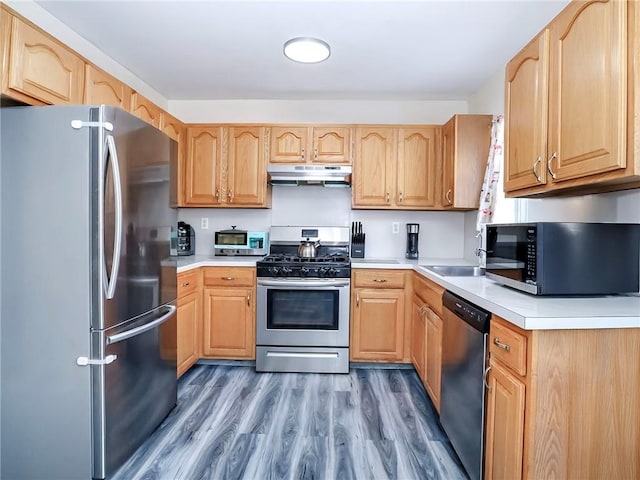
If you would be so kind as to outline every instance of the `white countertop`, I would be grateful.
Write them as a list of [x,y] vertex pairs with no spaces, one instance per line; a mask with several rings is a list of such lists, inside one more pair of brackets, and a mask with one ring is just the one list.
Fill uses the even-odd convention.
[[[485,277],[444,277],[425,269],[422,265],[477,265],[470,261],[459,258],[421,258],[417,260],[410,260],[403,258],[369,258],[365,259],[352,259],[352,268],[357,269],[368,268],[411,269],[442,286],[448,290],[526,330],[561,329],[640,328],[640,294],[600,296],[594,297],[541,297],[528,294],[500,285]],[[213,266],[255,267],[261,256],[185,256],[177,259],[177,269],[178,273],[200,267]]]
[[177,273],[179,273],[190,270],[195,268],[213,266],[242,267],[256,267],[256,262],[264,258],[261,256],[218,256],[196,255],[194,256],[188,256],[178,257],[177,264]]
[[528,294],[500,285],[485,277],[444,277],[427,270],[420,265],[474,265],[474,263],[461,259],[440,259],[422,258],[418,260],[394,259],[367,259],[363,262],[353,259],[352,268],[410,268],[470,302],[504,318],[514,324],[526,330],[554,329],[640,328],[640,294],[598,296],[594,297],[541,297]]

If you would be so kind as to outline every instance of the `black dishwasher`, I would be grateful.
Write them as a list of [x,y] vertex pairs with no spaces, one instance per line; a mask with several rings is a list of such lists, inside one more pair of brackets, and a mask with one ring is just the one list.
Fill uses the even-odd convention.
[[441,402],[440,421],[465,469],[472,480],[483,478],[483,456],[485,393],[485,371],[487,363],[487,341],[489,329],[490,313],[458,296],[446,290],[443,295],[444,314],[443,325]]

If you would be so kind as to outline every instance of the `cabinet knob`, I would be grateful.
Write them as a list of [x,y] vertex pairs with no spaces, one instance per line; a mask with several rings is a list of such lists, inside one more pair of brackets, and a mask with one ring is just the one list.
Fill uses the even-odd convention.
[[227,281],[231,281],[235,280],[235,277],[229,276],[227,277],[222,277],[222,279]]
[[189,286],[190,284],[190,282],[184,282],[180,285],[183,287]]
[[360,300],[359,293],[357,293],[356,296],[356,306],[359,307]]
[[507,344],[500,341],[501,340],[497,337],[494,337],[493,343],[498,347],[508,352],[510,351],[510,345]]
[[317,160],[318,160],[318,150],[316,147],[314,150],[314,159]]
[[304,162],[305,158],[305,148],[302,148],[301,151],[301,158]]
[[549,173],[554,180],[558,177],[557,176],[556,173],[552,171],[551,162],[552,164],[553,160],[557,158],[557,152],[553,152],[552,156],[547,160],[547,168]]
[[247,306],[250,306],[251,305],[250,301],[251,297],[249,293],[247,296]]
[[534,162],[532,170],[534,175],[539,183],[541,183],[541,178],[538,174],[536,168],[542,160],[541,156],[538,156],[535,162]]
[[384,283],[388,281],[385,279],[379,279],[375,278],[374,280],[373,278],[373,281],[379,283]]

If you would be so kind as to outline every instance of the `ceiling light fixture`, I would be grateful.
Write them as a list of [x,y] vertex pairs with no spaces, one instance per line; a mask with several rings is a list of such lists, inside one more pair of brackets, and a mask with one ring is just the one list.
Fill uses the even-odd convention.
[[327,59],[330,55],[330,46],[325,42],[316,38],[306,37],[299,37],[288,40],[284,45],[284,55],[291,60],[302,63],[318,63]]

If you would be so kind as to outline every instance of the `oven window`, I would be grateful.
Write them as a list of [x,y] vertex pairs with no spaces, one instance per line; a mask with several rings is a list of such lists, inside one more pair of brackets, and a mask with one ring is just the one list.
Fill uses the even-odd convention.
[[302,329],[325,330],[338,330],[339,290],[302,290],[270,289],[267,293],[267,329]]

